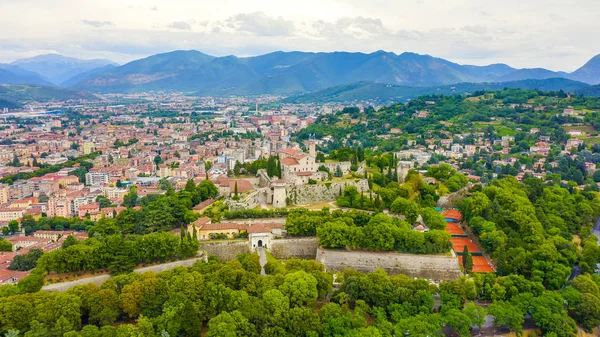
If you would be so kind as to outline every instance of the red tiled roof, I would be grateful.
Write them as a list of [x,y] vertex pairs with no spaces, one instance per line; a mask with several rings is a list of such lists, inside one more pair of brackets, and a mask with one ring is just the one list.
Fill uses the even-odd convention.
[[203,230],[235,230],[246,229],[247,225],[240,224],[234,223],[216,223],[212,224],[205,224],[203,225],[198,229]]
[[295,165],[299,165],[299,162],[294,158],[290,157],[286,157],[286,158],[281,159],[281,164],[284,165],[289,165],[287,166]]
[[248,227],[247,232],[250,233],[271,233],[273,229],[278,228],[283,228],[283,225],[278,223],[259,223],[257,224],[253,224]]
[[208,224],[211,220],[211,218],[207,217],[202,217],[193,222],[194,227],[195,226],[202,226]]
[[290,155],[294,155],[301,152],[301,151],[295,149],[289,148],[287,148],[283,150],[280,152],[286,154]]
[[212,204],[217,200],[213,199],[209,199],[207,200],[206,200],[193,207],[194,210],[199,210],[204,208]]

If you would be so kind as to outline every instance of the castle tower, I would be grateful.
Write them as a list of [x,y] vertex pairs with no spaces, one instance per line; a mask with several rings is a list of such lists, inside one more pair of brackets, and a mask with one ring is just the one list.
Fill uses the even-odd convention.
[[272,203],[273,207],[278,208],[284,208],[287,206],[286,195],[286,184],[284,180],[276,180],[271,183],[271,186],[273,190],[273,198]]
[[316,142],[312,141],[310,141],[309,144],[309,153],[311,157],[316,158],[316,153],[317,155],[316,148]]

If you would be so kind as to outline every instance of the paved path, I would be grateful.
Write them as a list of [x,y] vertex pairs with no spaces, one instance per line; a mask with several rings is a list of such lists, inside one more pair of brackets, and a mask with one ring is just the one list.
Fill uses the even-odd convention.
[[257,250],[259,257],[259,262],[261,266],[261,275],[266,275],[264,268],[264,267],[267,263],[267,259],[266,254],[263,247],[258,247]]
[[[49,291],[57,291],[62,292],[79,285],[85,285],[91,283],[101,286],[100,285],[112,277],[112,276],[108,274],[94,276],[76,280],[46,285],[42,287],[42,290]],[[150,271],[157,273],[179,267],[189,267],[199,260],[204,260],[204,257],[191,258],[193,259],[182,260],[161,264],[153,265],[136,269],[133,272],[140,274]]]

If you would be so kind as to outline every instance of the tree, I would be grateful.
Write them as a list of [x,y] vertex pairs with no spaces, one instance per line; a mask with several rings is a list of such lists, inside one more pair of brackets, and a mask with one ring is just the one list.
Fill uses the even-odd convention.
[[96,202],[98,202],[101,210],[103,208],[114,207],[114,206],[110,200],[104,196],[102,195],[100,195],[96,197]]
[[292,307],[311,306],[315,304],[318,297],[317,280],[314,276],[304,271],[300,270],[286,275],[283,283],[280,287],[281,292],[290,299],[290,303]]
[[471,254],[468,250],[468,248],[466,244],[463,249],[462,256],[462,263],[465,271],[465,275],[471,272],[473,267],[473,259]]
[[486,314],[485,309],[479,306],[472,302],[468,302],[463,309],[463,313],[470,318],[471,322],[471,326],[477,326],[480,331],[482,327],[486,320]]
[[337,177],[342,177],[343,175],[343,173],[341,168],[338,164],[336,167],[336,169],[334,175]]
[[154,157],[154,161],[156,168],[157,170],[159,166],[159,165],[163,163],[163,160],[161,156],[158,155]]
[[137,190],[135,186],[131,186],[128,194],[124,196],[123,200],[123,204],[122,204],[124,207],[131,208],[135,207],[138,203],[138,197]]
[[5,239],[0,239],[0,252],[11,252],[13,247],[12,244],[12,243]]
[[518,332],[522,331],[524,320],[524,315],[522,311],[517,307],[513,305],[506,302],[498,301],[489,306],[487,311],[490,315],[494,317],[494,325],[497,326],[504,325],[511,330]]
[[13,234],[19,232],[19,225],[18,221],[14,220],[8,222],[8,227],[11,233]]
[[11,270],[28,271],[36,267],[37,262],[39,258],[43,255],[43,250],[38,248],[34,248],[25,254],[20,254],[15,256],[8,269]]
[[409,200],[402,197],[397,197],[391,205],[390,210],[394,213],[403,214],[408,222],[412,225],[414,225],[418,216],[419,212],[419,208],[413,200]]

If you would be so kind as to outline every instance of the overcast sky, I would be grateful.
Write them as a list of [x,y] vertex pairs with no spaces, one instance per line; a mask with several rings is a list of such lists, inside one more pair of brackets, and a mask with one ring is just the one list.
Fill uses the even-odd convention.
[[278,50],[325,51],[351,51],[370,52],[382,50],[398,53],[408,51],[440,57],[462,64],[506,63],[515,67],[543,67],[555,70],[573,71],[600,52],[599,0],[556,1],[552,0],[301,0],[0,0],[0,63],[45,53],[55,53],[82,58],[106,58],[122,63],[157,53],[181,49],[194,49],[216,56],[230,55],[247,56],[262,54]]

